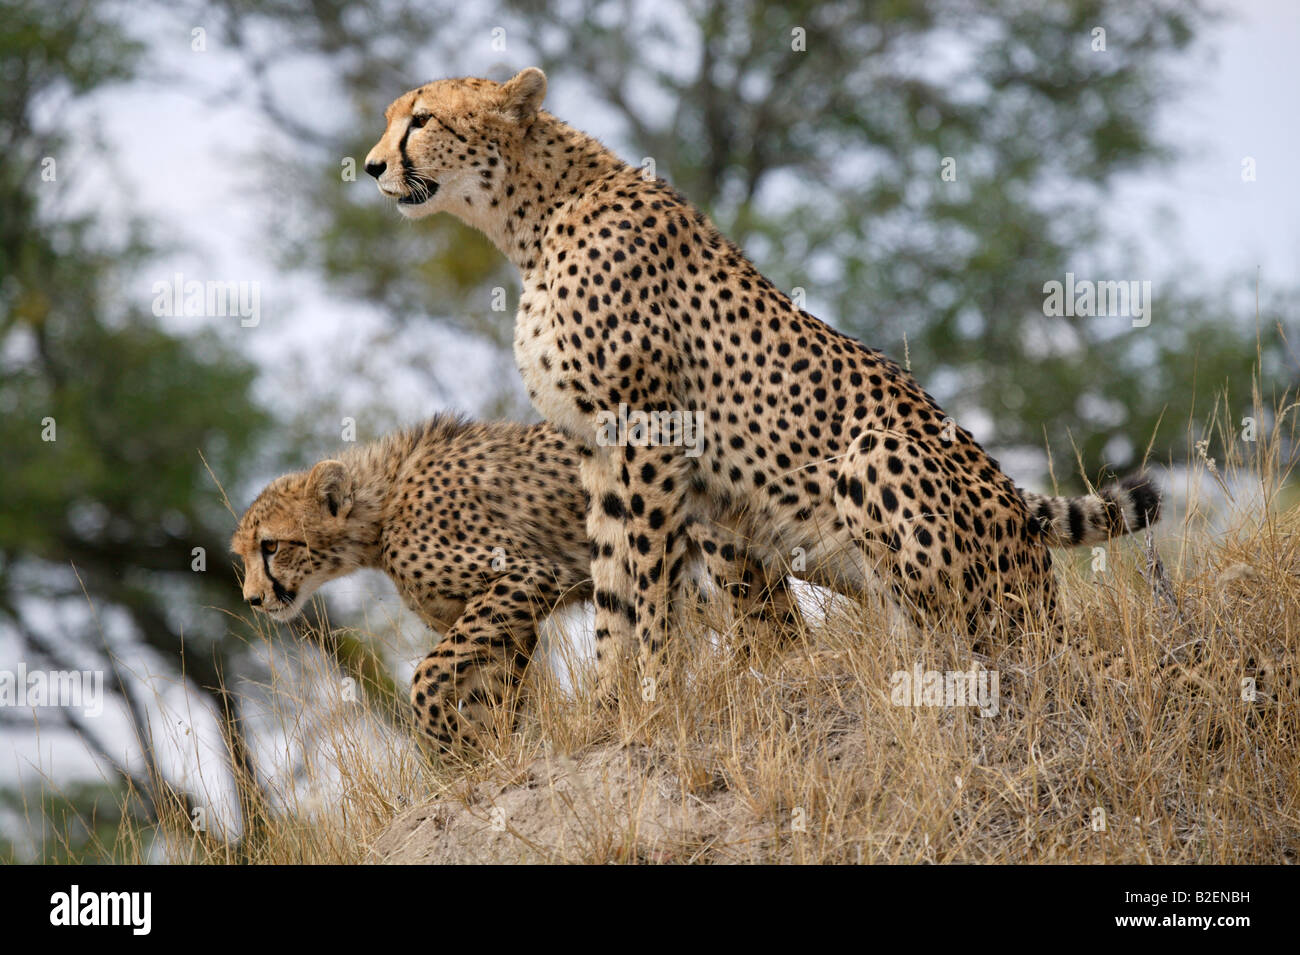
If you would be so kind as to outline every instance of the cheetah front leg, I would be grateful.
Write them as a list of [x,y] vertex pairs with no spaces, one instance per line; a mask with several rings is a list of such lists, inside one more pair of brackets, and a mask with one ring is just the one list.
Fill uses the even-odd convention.
[[633,594],[635,633],[642,681],[656,679],[671,626],[679,626],[682,603],[681,582],[689,553],[687,498],[692,461],[679,446],[628,447],[622,448],[622,465],[618,478],[626,489],[625,542]]
[[596,448],[580,460],[580,474],[588,500],[587,533],[591,556],[591,569],[595,610],[595,648],[597,660],[598,692],[607,700],[616,694],[621,663],[630,654],[635,642],[632,578],[629,567],[625,521],[628,505],[625,488],[619,481],[619,466],[612,449]]
[[654,674],[666,637],[669,611],[688,551],[683,508],[690,464],[679,447],[626,447],[598,448],[582,461],[581,470],[589,501],[588,532],[592,555],[593,594],[596,607],[595,634],[600,694],[608,700],[617,696],[624,661],[636,645],[643,678]]
[[410,696],[416,723],[422,735],[437,746],[447,747],[459,742],[470,742],[489,725],[493,711],[501,707],[519,684],[537,642],[536,620],[548,610],[560,596],[553,578],[542,568],[518,562],[485,583],[483,590],[468,600],[463,611],[434,650],[416,667]]

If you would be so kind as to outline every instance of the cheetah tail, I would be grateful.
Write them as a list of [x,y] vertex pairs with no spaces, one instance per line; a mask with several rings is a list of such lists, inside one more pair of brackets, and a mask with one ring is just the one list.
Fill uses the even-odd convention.
[[1071,498],[1041,495],[1025,491],[1021,492],[1031,513],[1037,518],[1050,546],[1063,547],[1100,543],[1112,537],[1138,531],[1155,524],[1159,518],[1161,506],[1161,492],[1152,480],[1144,475],[1137,475],[1101,489],[1097,494]]

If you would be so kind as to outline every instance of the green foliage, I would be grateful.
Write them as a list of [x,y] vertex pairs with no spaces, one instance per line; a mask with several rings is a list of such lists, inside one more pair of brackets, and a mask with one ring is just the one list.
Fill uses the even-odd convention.
[[[50,107],[131,77],[140,48],[100,6],[84,5],[75,17],[56,5],[0,4],[0,99],[0,348],[0,501],[0,628],[17,635],[25,660],[61,669],[110,642],[118,652],[133,638],[135,654],[148,647],[210,695],[231,752],[242,752],[238,708],[218,688],[243,647],[226,645],[227,618],[211,608],[233,608],[240,600],[224,554],[233,519],[226,513],[203,460],[224,480],[236,482],[268,433],[270,418],[249,396],[255,368],[211,333],[179,335],[162,328],[142,303],[120,293],[152,251],[138,223],[128,223],[123,238],[109,239],[93,213],[71,210],[67,175],[45,176],[44,157],[66,157],[76,132]],[[112,841],[105,832],[122,821],[105,810],[114,792],[86,791],[49,800],[42,796],[42,859],[76,858]],[[73,634],[26,614],[32,598],[89,602],[99,622]],[[113,766],[119,743],[84,735],[87,743]],[[206,571],[193,569],[195,547],[205,550]],[[70,728],[86,734],[93,732],[64,711]],[[131,782],[148,788],[156,767]],[[112,617],[112,639],[98,629]]]
[[[61,560],[67,554],[62,542],[79,536],[100,544],[154,551],[171,541],[176,561],[150,560],[151,569],[189,572],[191,540],[219,540],[219,528],[230,520],[219,508],[199,452],[203,451],[217,475],[236,475],[268,418],[246,400],[254,371],[207,335],[191,341],[170,336],[140,317],[111,329],[84,312],[63,321],[52,317],[38,330],[19,324],[10,332],[13,339],[26,333],[39,340],[40,361],[14,369],[0,386],[0,403],[6,410],[0,429],[9,464],[0,480],[0,495],[24,505],[0,516],[0,547]],[[55,441],[43,441],[45,419],[53,420]]]
[[204,545],[220,556],[229,518],[221,515],[199,452],[225,479],[234,479],[270,421],[248,398],[254,368],[209,334],[179,337],[160,328],[152,316],[121,306],[113,287],[150,253],[137,225],[117,246],[98,238],[93,218],[44,213],[55,201],[64,183],[42,179],[39,158],[44,151],[58,157],[68,145],[57,121],[38,130],[32,118],[40,98],[69,84],[79,93],[127,76],[135,45],[123,38],[113,23],[90,14],[75,24],[24,8],[0,22],[9,94],[24,90],[27,100],[7,103],[4,132],[19,145],[0,156],[0,220],[7,226],[0,238],[0,409],[0,438],[6,449],[6,466],[0,473],[0,496],[8,503],[0,520],[0,548],[9,563],[22,559],[115,561],[117,573],[138,567],[191,579],[190,550]]

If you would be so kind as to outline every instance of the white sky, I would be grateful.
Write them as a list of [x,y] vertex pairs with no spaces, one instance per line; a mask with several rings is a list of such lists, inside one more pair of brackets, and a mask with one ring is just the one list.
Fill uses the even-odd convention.
[[[1184,69],[1188,86],[1183,97],[1163,114],[1160,126],[1167,139],[1184,150],[1180,163],[1126,180],[1111,207],[1110,220],[1116,230],[1134,238],[1141,257],[1133,274],[1163,274],[1172,267],[1190,265],[1196,273],[1214,277],[1259,267],[1263,281],[1292,286],[1300,275],[1300,180],[1295,165],[1300,153],[1300,61],[1300,4],[1293,0],[1236,0],[1225,5],[1229,19],[1206,30]],[[1255,158],[1257,179],[1253,184],[1241,181],[1242,159]],[[1173,218],[1151,213],[1162,208],[1172,211]]]

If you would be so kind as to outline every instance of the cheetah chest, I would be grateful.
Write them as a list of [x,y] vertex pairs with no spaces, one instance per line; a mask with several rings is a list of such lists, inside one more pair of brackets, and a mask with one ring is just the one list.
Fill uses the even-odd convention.
[[543,288],[525,278],[524,292],[521,298],[515,324],[514,351],[516,362],[532,403],[539,413],[553,425],[574,439],[589,443],[593,433],[590,415],[579,406],[577,387],[579,377],[563,339],[564,331],[553,311]]

